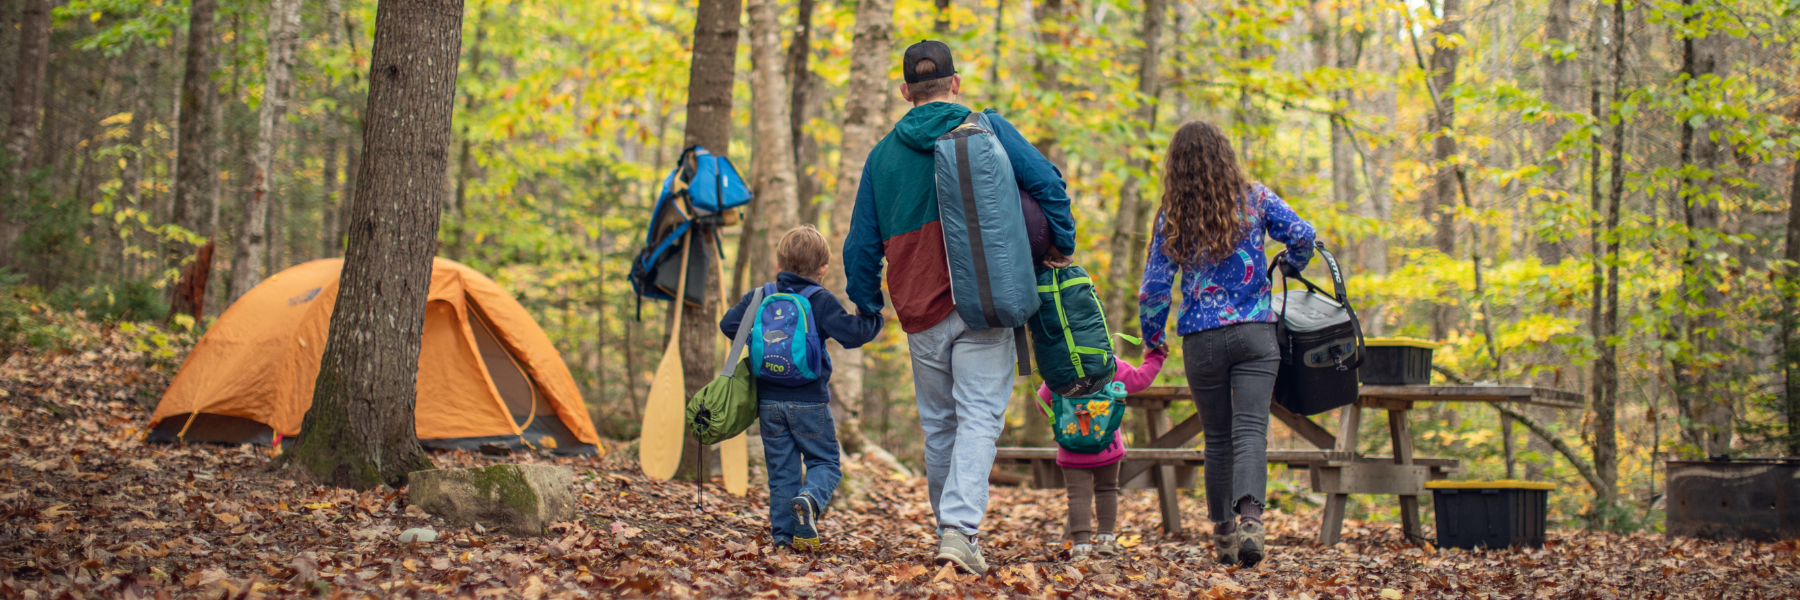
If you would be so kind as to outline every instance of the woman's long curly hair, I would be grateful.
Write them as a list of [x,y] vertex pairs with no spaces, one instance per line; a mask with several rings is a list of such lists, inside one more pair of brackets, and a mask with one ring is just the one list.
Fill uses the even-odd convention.
[[1163,237],[1162,253],[1173,262],[1184,267],[1198,267],[1212,263],[1231,255],[1247,233],[1244,224],[1249,208],[1246,200],[1251,183],[1240,167],[1228,138],[1217,126],[1203,120],[1184,124],[1173,136],[1164,165],[1163,192],[1159,212],[1163,219],[1160,231]]

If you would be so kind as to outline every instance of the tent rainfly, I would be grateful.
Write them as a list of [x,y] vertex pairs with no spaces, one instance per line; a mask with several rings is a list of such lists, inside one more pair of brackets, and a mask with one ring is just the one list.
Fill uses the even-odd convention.
[[[416,430],[423,446],[434,449],[474,449],[497,442],[514,448],[549,447],[559,454],[593,455],[599,441],[575,381],[550,340],[524,308],[494,281],[467,266],[437,257],[434,266],[427,305],[417,381]],[[295,437],[311,403],[338,290],[342,259],[326,259],[291,267],[263,281],[230,306],[191,351],[154,412],[147,440],[271,445]]]

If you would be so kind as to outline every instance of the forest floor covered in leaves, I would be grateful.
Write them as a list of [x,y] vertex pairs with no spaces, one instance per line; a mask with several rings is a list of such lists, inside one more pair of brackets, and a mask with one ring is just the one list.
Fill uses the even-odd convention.
[[[825,551],[810,556],[770,547],[765,532],[767,506],[760,489],[743,498],[723,495],[719,487],[647,480],[624,451],[598,458],[488,457],[465,453],[435,454],[438,466],[470,466],[503,460],[560,463],[575,469],[580,520],[558,524],[547,537],[515,537],[447,523],[407,504],[404,490],[346,491],[297,483],[269,475],[267,448],[151,445],[139,442],[149,414],[139,399],[157,397],[167,377],[144,369],[137,353],[112,343],[93,351],[21,354],[0,365],[0,598],[339,597],[836,597],[1383,598],[1793,598],[1800,589],[1800,548],[1796,544],[1716,543],[1645,535],[1554,531],[1543,550],[1452,552],[1411,546],[1389,525],[1347,523],[1346,542],[1329,548],[1313,542],[1316,514],[1271,513],[1272,556],[1258,569],[1231,569],[1213,564],[1203,538],[1162,536],[1153,496],[1129,491],[1122,501],[1121,530],[1129,547],[1124,559],[1066,563],[1061,536],[1065,505],[1059,492],[995,488],[984,544],[993,571],[980,579],[931,567],[930,517],[924,481],[853,465],[848,468],[863,487],[848,504],[825,515]],[[431,527],[443,535],[431,544],[400,544],[396,534],[409,527]],[[1185,499],[1186,522],[1204,524],[1202,502]]]

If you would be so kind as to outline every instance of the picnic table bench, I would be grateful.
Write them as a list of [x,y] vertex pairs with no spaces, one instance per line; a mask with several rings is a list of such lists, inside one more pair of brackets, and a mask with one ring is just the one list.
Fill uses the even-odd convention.
[[[1313,490],[1328,496],[1321,518],[1320,543],[1334,544],[1340,541],[1345,508],[1350,494],[1394,495],[1399,498],[1403,531],[1414,540],[1423,536],[1418,504],[1426,481],[1444,478],[1461,467],[1457,459],[1415,457],[1408,414],[1420,402],[1466,402],[1511,403],[1579,410],[1583,405],[1583,396],[1571,392],[1528,386],[1466,385],[1419,385],[1415,386],[1361,386],[1357,403],[1340,410],[1338,432],[1359,432],[1364,408],[1387,410],[1392,456],[1365,456],[1358,451],[1355,436],[1338,437],[1312,419],[1270,403],[1271,415],[1319,450],[1269,450],[1268,462],[1308,470]],[[1121,484],[1147,473],[1158,494],[1164,530],[1170,533],[1182,532],[1178,488],[1191,484],[1194,468],[1204,464],[1203,450],[1188,448],[1203,430],[1197,413],[1172,426],[1166,410],[1173,402],[1192,401],[1188,387],[1157,386],[1127,397],[1127,406],[1138,409],[1153,438],[1147,443],[1127,448],[1120,475]],[[1054,464],[1056,448],[998,448],[997,461],[1028,464],[1032,468],[1034,488],[1062,488],[1061,469]],[[1506,435],[1509,467],[1511,460],[1511,435]],[[1503,421],[1505,433],[1510,434],[1510,422]]]

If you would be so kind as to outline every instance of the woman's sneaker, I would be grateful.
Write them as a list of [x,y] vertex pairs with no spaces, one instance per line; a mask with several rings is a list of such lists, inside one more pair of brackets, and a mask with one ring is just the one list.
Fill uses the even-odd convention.
[[1121,556],[1123,552],[1123,548],[1119,545],[1116,534],[1100,534],[1095,536],[1093,544],[1095,553],[1103,557],[1114,558]]
[[791,546],[795,551],[806,551],[817,552],[820,547],[820,538],[817,528],[817,518],[820,511],[817,505],[810,496],[803,494],[792,499],[791,506],[796,518],[795,534]]
[[1239,523],[1238,532],[1242,541],[1238,556],[1245,567],[1254,567],[1265,558],[1265,526],[1261,521],[1245,520]]
[[934,560],[936,565],[953,564],[961,571],[977,575],[985,575],[988,569],[975,538],[953,528],[940,530],[938,552]]
[[1215,533],[1212,537],[1215,548],[1215,554],[1220,564],[1226,566],[1234,566],[1238,564],[1240,559],[1240,547],[1242,540],[1242,531],[1235,530],[1230,533],[1221,534]]

